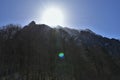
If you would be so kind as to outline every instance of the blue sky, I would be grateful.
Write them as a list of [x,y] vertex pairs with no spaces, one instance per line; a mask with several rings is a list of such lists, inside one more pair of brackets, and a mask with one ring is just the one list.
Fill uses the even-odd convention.
[[120,0],[0,0],[0,26],[1,26],[12,23],[15,24],[20,24],[24,26],[25,25],[26,25],[33,20],[35,20],[38,24],[39,22],[41,13],[44,11],[44,7],[48,7],[52,5],[54,6],[58,6],[65,11],[66,17],[66,26],[68,26],[80,29],[84,29],[88,28],[95,32],[96,33],[107,37],[120,39]]

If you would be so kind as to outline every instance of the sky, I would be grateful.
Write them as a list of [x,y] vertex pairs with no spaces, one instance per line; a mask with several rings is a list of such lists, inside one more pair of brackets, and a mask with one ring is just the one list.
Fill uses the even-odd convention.
[[91,30],[97,34],[99,34],[105,37],[120,39],[120,0],[0,0],[0,26],[3,26],[9,24],[19,24],[23,26],[29,24],[32,20],[36,21],[37,23],[41,24],[43,23],[40,23],[41,15],[45,8],[49,8],[49,6],[53,6],[61,8],[61,10],[63,10],[65,18],[65,27],[71,27],[79,29],[86,29],[86,28]]

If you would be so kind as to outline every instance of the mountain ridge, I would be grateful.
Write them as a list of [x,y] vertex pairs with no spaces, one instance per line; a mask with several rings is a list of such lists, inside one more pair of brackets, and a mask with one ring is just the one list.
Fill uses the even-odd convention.
[[[16,25],[12,25],[6,26],[6,28],[0,30],[0,61],[1,65],[0,70],[1,71],[0,75],[0,79],[3,80],[4,78],[8,80],[14,79],[15,80],[21,79],[26,80],[119,80],[120,78],[120,41],[116,39],[110,39],[97,34],[88,29],[84,30],[80,30],[72,29],[66,27],[62,27],[58,26],[59,27],[52,28],[47,25],[43,24],[36,24],[33,20],[31,23],[22,28],[20,28]],[[63,59],[59,58],[58,53],[63,52],[65,55]]]

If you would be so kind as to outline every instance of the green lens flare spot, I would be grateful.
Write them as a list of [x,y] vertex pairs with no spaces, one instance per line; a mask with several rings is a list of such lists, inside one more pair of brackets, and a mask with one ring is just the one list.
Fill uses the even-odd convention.
[[58,54],[59,58],[64,58],[64,54],[65,53],[61,52]]

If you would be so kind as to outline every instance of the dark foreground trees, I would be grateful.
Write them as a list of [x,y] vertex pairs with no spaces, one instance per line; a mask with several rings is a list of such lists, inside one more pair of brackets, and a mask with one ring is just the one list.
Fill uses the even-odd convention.
[[[89,30],[84,30],[80,31],[72,29],[58,27],[60,28],[51,28],[48,26],[43,24],[39,25],[35,24],[35,22],[33,22],[28,25],[22,28],[18,25],[15,25],[11,24],[1,28],[0,31],[0,80],[119,80],[120,78],[120,64],[119,66],[120,58],[119,54],[120,52],[120,43],[118,40],[105,38],[96,34]],[[59,53],[62,52],[66,55],[62,59],[58,57],[58,53]]]

